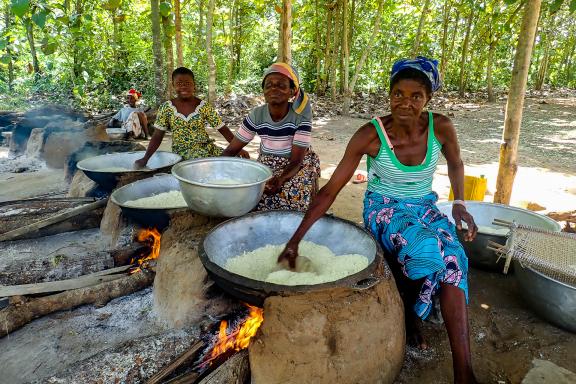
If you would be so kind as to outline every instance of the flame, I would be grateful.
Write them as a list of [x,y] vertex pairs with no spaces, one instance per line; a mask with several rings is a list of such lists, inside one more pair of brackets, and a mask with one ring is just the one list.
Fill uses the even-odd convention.
[[248,315],[245,320],[241,323],[229,334],[227,334],[228,326],[228,322],[224,320],[221,321],[218,336],[218,340],[211,352],[207,362],[214,360],[215,358],[231,349],[239,351],[248,347],[251,339],[256,333],[263,321],[263,309],[246,304],[250,310]]
[[[157,229],[153,228],[151,229],[144,229],[139,232],[137,238],[138,242],[143,242],[147,241],[151,243],[151,251],[149,255],[145,257],[141,258],[137,260],[138,266],[131,272],[134,273],[139,272],[144,264],[148,261],[156,259],[159,257],[161,240],[161,234]],[[134,263],[134,261],[131,262]]]

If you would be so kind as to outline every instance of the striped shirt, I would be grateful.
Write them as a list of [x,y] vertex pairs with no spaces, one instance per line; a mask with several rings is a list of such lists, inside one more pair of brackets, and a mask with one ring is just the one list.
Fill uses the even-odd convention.
[[435,137],[434,132],[433,115],[429,111],[429,119],[427,149],[426,156],[422,164],[413,166],[408,166],[401,163],[397,158],[387,139],[384,129],[380,124],[379,119],[373,119],[372,122],[376,129],[381,142],[381,146],[378,155],[374,158],[368,156],[368,183],[367,188],[369,191],[376,192],[384,196],[400,198],[416,198],[424,196],[432,191],[432,182],[437,163],[442,146]]
[[268,109],[268,105],[266,104],[250,111],[249,115],[244,119],[242,125],[234,135],[241,141],[247,143],[251,141],[257,133],[261,140],[260,149],[260,153],[264,155],[273,155],[283,157],[290,157],[291,151],[293,145],[300,147],[307,148],[310,146],[311,140],[312,117],[310,112],[306,112],[302,114],[296,114],[290,105],[287,115],[281,120],[276,122],[272,120]]

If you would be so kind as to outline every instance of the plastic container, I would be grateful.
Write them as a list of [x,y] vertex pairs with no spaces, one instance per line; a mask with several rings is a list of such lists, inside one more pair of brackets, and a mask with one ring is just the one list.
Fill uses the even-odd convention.
[[[480,177],[470,176],[464,176],[464,200],[484,201],[484,199],[487,187],[487,180],[482,174]],[[448,200],[452,201],[454,198],[452,187],[451,186]]]

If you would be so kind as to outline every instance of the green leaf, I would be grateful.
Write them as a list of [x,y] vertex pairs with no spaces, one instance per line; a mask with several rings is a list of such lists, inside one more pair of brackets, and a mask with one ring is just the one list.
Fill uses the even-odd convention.
[[17,16],[19,17],[23,17],[26,13],[29,10],[30,6],[29,0],[12,0],[11,7],[12,12]]
[[553,0],[555,1],[551,4],[550,5],[550,13],[552,14],[557,12],[561,7],[564,1],[565,0]]
[[5,49],[7,45],[7,43],[6,39],[0,39],[0,50]]
[[47,43],[42,45],[41,48],[42,52],[46,55],[50,55],[54,53],[57,50],[58,46],[57,42],[53,41]]
[[0,57],[0,62],[4,64],[8,64],[10,61],[11,60],[10,56],[11,55],[5,54]]
[[162,2],[159,6],[159,11],[162,17],[168,17],[170,14],[172,8],[170,3],[166,2]]
[[175,25],[170,24],[172,25],[167,25],[164,30],[165,31],[165,35],[171,38],[175,36],[176,28],[175,30]]
[[570,13],[574,13],[576,10],[576,0],[571,0],[570,4],[569,5],[569,9]]
[[505,3],[509,5],[515,4],[514,3],[518,0],[504,0]]
[[120,7],[121,3],[121,0],[109,0],[101,6],[103,8],[107,10],[114,10]]
[[40,28],[44,28],[46,21],[47,16],[47,12],[43,10],[39,12],[32,15],[32,19],[36,25]]

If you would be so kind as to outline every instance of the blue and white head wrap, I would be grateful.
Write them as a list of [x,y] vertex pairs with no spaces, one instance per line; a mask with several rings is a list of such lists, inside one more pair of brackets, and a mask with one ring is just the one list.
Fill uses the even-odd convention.
[[419,56],[414,59],[402,59],[395,62],[392,67],[391,74],[391,80],[401,71],[405,69],[411,68],[419,71],[426,75],[426,77],[430,80],[432,88],[432,92],[436,92],[441,86],[441,82],[439,73],[438,68],[438,61],[434,59],[430,59],[422,56]]

